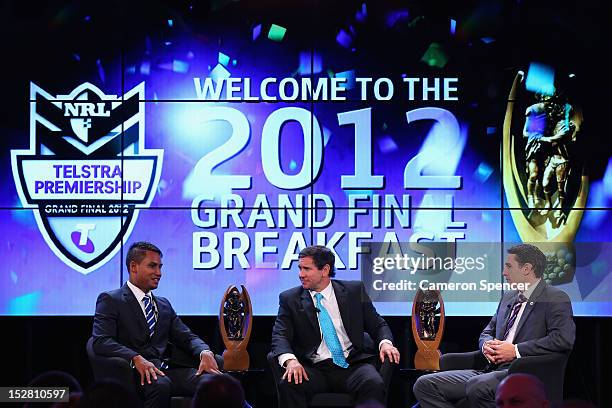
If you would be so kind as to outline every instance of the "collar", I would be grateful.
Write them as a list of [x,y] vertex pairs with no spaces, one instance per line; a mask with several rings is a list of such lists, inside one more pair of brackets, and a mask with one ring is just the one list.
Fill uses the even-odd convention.
[[141,303],[143,298],[146,296],[146,293],[144,292],[139,288],[128,280],[127,283],[128,286],[138,301],[140,303]]
[[536,280],[536,281],[529,285],[529,286],[525,291],[521,292],[527,299],[529,299],[541,281],[541,278],[540,278]]
[[[330,279],[328,286],[321,291],[320,292],[325,300],[328,301],[330,300],[333,293],[333,287]],[[315,296],[317,292],[313,290],[310,290],[310,295],[314,302],[315,300]]]

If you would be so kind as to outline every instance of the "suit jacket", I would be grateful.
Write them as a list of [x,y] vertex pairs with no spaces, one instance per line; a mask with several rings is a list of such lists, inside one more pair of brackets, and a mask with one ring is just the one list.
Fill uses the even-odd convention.
[[176,314],[169,301],[162,297],[154,297],[158,313],[154,334],[150,336],[144,314],[135,296],[126,283],[120,289],[104,292],[98,296],[93,328],[93,349],[96,354],[112,357],[122,357],[129,361],[135,356],[139,354],[157,366],[166,356],[166,352],[169,342],[192,354],[198,360],[201,352],[209,349],[208,345],[189,330]]
[[[299,360],[310,359],[317,350],[322,340],[314,303],[309,292],[300,286],[282,292],[279,297],[279,311],[273,328],[272,339],[272,352],[276,357],[284,353],[293,353]],[[368,333],[378,345],[383,338],[393,341],[392,333],[384,319],[377,313],[370,299],[366,293],[362,281],[349,281],[331,280],[338,305],[342,321],[352,345],[347,361],[351,363],[369,358],[373,355],[364,342],[364,332]]]
[[[514,341],[522,357],[542,355],[553,353],[570,353],[575,339],[575,324],[573,320],[573,314],[570,300],[566,293],[549,285],[542,279],[532,293],[526,305],[515,332]],[[500,302],[496,313],[480,335],[479,344],[481,351],[485,341],[495,338],[500,339],[504,334],[508,318],[512,308],[519,295],[519,291],[512,291],[504,294]]]

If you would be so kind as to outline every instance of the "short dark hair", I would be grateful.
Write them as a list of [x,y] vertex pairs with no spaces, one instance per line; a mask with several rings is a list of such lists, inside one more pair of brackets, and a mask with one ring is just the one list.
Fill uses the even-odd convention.
[[241,383],[231,375],[225,374],[209,375],[205,376],[200,382],[193,398],[191,408],[241,408],[244,406],[245,398]]
[[153,244],[149,242],[144,241],[140,241],[132,244],[129,249],[126,256],[126,264],[129,273],[130,263],[133,261],[138,264],[143,260],[146,255],[146,251],[151,251],[156,253],[163,257],[161,250]]
[[298,258],[311,257],[318,269],[322,269],[325,265],[329,265],[330,269],[329,274],[330,278],[335,276],[335,257],[332,251],[328,248],[324,246],[320,245],[305,247],[299,254]]
[[508,254],[514,254],[520,266],[528,263],[532,265],[536,278],[542,278],[546,265],[546,257],[540,249],[534,245],[528,244],[519,244],[508,249]]

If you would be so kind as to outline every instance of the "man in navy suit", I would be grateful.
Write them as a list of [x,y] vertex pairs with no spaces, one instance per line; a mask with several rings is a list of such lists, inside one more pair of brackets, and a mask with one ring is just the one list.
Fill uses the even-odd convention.
[[527,288],[523,291],[512,291],[505,293],[500,302],[496,313],[480,335],[479,343],[480,349],[489,363],[485,370],[453,370],[426,375],[419,378],[413,387],[414,393],[423,408],[437,408],[454,407],[452,402],[467,397],[471,407],[495,407],[495,390],[502,379],[506,377],[509,365],[514,360],[522,357],[544,355],[551,353],[570,353],[575,339],[575,328],[571,304],[568,296],[562,291],[547,284],[542,278],[546,263],[546,257],[536,246],[528,244],[519,244],[509,249],[504,268],[503,275],[509,283],[523,283]]
[[308,396],[322,392],[348,392],[353,395],[357,404],[369,400],[376,400],[384,404],[385,398],[382,378],[371,362],[377,356],[371,354],[364,343],[364,331],[368,333],[378,347],[381,362],[386,357],[398,364],[400,355],[393,345],[391,332],[386,322],[376,311],[361,282],[333,280],[335,258],[331,250],[323,246],[311,246],[301,251],[299,255],[299,277],[302,285],[282,292],[279,297],[279,309],[272,335],[272,353],[277,359],[279,365],[286,369],[278,387],[284,408],[306,407]]
[[[176,314],[168,300],[162,297],[155,297],[150,293],[157,288],[162,275],[162,252],[154,245],[147,242],[137,242],[130,247],[126,257],[126,263],[129,273],[129,280],[122,288],[106,292],[100,294],[97,300],[93,329],[93,349],[96,354],[112,357],[120,357],[130,362],[144,394],[146,407],[169,407],[171,395],[193,395],[203,373],[220,374],[214,355],[207,344],[189,330]],[[187,352],[200,361],[199,368],[174,367],[165,360],[167,347],[169,342]]]

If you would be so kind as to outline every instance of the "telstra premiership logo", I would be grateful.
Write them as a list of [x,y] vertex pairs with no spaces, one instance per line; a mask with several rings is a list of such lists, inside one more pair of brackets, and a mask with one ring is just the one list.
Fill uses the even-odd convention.
[[145,149],[144,114],[144,82],[138,85],[119,98],[115,95],[107,95],[91,83],[83,83],[67,95],[53,96],[31,82],[30,93],[30,146],[28,150],[12,150],[11,155],[13,175],[20,199],[24,207],[32,209],[40,230],[49,246],[61,260],[77,271],[86,274],[102,266],[118,251],[121,241],[128,238],[138,217],[139,208],[149,207],[160,179],[164,150]]

